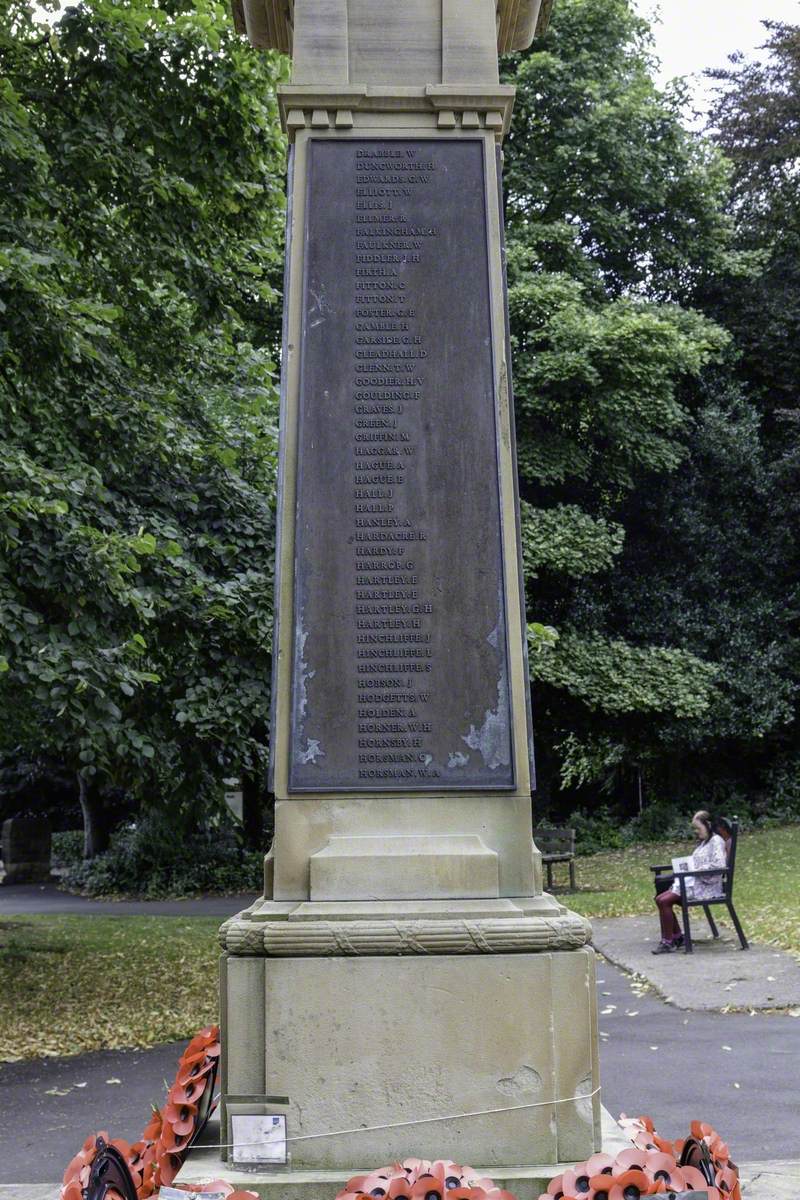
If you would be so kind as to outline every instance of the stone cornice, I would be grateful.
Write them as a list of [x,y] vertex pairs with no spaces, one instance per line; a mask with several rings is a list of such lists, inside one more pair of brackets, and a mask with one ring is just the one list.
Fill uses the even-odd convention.
[[[293,0],[231,0],[234,25],[238,33],[246,35],[254,47],[262,49],[277,49],[285,53],[292,53]],[[525,48],[530,45],[534,37],[540,37],[546,32],[554,0],[498,0],[498,52],[502,54]]]

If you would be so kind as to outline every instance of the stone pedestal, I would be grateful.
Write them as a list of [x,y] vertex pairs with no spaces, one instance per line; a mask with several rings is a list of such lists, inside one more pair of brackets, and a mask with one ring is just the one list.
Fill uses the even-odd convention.
[[275,832],[261,900],[222,927],[223,1155],[234,1114],[286,1114],[291,1162],[289,1175],[258,1177],[263,1194],[330,1200],[346,1176],[406,1155],[467,1160],[498,1178],[538,1181],[536,1164],[587,1157],[600,1144],[594,975],[588,923],[542,892],[541,863],[531,832],[532,747],[503,252],[499,150],[513,104],[513,89],[499,84],[497,51],[528,44],[542,12],[535,0],[243,0],[237,19],[256,44],[291,49],[295,68],[279,99],[291,146],[283,356],[272,743]]
[[594,954],[585,948],[576,952],[345,958],[341,956],[270,959],[228,958],[224,972],[228,1024],[247,1029],[247,1058],[231,1046],[222,1067],[229,1141],[233,1113],[252,1111],[252,1095],[268,1092],[287,1102],[264,1101],[264,1112],[286,1113],[293,1169],[351,1169],[359,1164],[386,1163],[412,1154],[433,1160],[445,1154],[458,1162],[479,1162],[490,1171],[532,1158],[550,1162],[575,1160],[599,1143],[599,1108],[592,1095],[598,1085],[597,1046],[593,1028]]

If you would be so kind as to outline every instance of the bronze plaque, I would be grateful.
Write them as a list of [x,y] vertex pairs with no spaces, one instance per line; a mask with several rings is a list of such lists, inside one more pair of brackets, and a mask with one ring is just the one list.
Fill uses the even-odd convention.
[[309,144],[298,459],[290,791],[400,792],[510,788],[514,786],[490,301],[483,142],[477,140],[313,140]]

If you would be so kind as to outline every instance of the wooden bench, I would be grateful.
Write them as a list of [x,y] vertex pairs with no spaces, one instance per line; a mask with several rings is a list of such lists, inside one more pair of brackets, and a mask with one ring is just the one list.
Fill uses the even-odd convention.
[[547,873],[547,889],[553,890],[553,865],[560,863],[568,863],[570,886],[570,890],[576,890],[575,869],[575,830],[571,828],[559,828],[539,827],[534,830],[534,841],[542,856],[542,861]]
[[[731,820],[731,836],[727,849],[727,867],[721,870],[717,868],[673,874],[671,864],[661,864],[650,867],[656,883],[668,879],[677,881],[680,889],[681,905],[684,924],[684,949],[686,954],[694,952],[690,926],[689,908],[694,907],[703,907],[713,938],[719,938],[719,932],[710,910],[710,904],[725,904],[735,928],[742,950],[747,950],[749,946],[740,921],[733,904],[733,890],[738,834],[738,817]],[[687,877],[722,876],[720,895],[703,900],[691,898],[686,885]]]

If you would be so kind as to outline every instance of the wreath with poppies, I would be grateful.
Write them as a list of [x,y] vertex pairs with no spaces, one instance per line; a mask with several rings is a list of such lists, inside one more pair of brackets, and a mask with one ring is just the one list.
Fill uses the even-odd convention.
[[[180,1058],[176,1077],[163,1106],[154,1110],[138,1141],[131,1143],[110,1137],[105,1131],[91,1135],[65,1169],[60,1196],[62,1200],[149,1200],[158,1196],[161,1187],[172,1185],[192,1144],[200,1134],[215,1106],[214,1094],[220,1053],[219,1027],[210,1026],[201,1030],[190,1042]],[[201,1185],[193,1184],[191,1189],[195,1194],[220,1193],[232,1200],[258,1200],[255,1193],[235,1190],[222,1180]]]
[[643,1196],[700,1190],[707,1193],[708,1200],[742,1200],[737,1166],[731,1160],[728,1146],[710,1125],[699,1121],[692,1122],[689,1137],[672,1142],[659,1136],[650,1117],[627,1118],[623,1113],[619,1122],[632,1141],[633,1147],[620,1152],[615,1156],[600,1153],[553,1178],[539,1200],[639,1200]]

